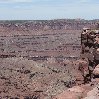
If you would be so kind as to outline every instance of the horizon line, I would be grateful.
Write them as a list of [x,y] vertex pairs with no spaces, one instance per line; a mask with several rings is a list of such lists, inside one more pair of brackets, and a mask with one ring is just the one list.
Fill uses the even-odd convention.
[[50,20],[48,21],[53,20],[99,20],[99,19],[95,19],[94,17],[94,19],[90,19],[78,18],[55,18],[57,19],[54,18],[52,19],[0,19],[0,21],[40,21],[47,20],[45,21]]

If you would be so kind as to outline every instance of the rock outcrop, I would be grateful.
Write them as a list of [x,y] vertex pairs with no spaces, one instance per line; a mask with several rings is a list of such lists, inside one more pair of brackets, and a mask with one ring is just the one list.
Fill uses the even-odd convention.
[[[81,40],[82,50],[81,57],[82,59],[86,59],[88,64],[87,68],[88,66],[89,75],[86,75],[87,78],[89,78],[87,76],[90,76],[90,81],[93,76],[93,73],[96,74],[98,69],[98,66],[97,66],[99,63],[99,50],[98,52],[99,48],[99,42],[98,44],[99,38],[99,30],[97,29],[84,28],[84,29],[81,35]],[[93,69],[95,68],[95,70]],[[94,73],[93,71],[94,70]]]

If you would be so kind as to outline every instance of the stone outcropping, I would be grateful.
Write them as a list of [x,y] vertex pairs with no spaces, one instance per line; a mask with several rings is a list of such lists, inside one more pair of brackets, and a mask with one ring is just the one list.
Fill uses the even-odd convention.
[[[93,69],[94,71],[94,75],[97,71],[98,70],[98,66],[97,68],[96,66],[99,64],[99,32],[98,28],[94,29],[86,28],[84,28],[82,33],[81,36],[81,43],[82,47],[81,58],[87,61],[88,65],[88,67],[89,75],[86,75],[87,78],[89,78],[87,76],[90,76],[90,81],[93,75]],[[95,71],[94,69],[96,67]]]

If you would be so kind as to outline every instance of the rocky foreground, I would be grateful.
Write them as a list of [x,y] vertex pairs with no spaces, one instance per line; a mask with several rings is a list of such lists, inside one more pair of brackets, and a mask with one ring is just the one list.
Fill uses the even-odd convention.
[[99,99],[99,65],[97,65],[93,72],[94,77],[95,76],[91,81],[90,83],[86,84],[82,84],[78,86],[75,86],[71,88],[69,88],[58,95],[54,97],[56,98],[53,99]]
[[4,59],[0,59],[0,95],[1,99],[99,99],[98,93],[99,91],[99,78],[96,77],[99,76],[99,66],[96,66],[96,67],[93,72],[94,72],[94,75],[97,75],[92,79],[90,80],[92,81],[85,84],[84,83],[84,78],[81,71],[80,72],[79,67],[82,62],[81,60],[73,61],[66,60],[66,61],[59,63],[53,60],[46,61],[42,62],[41,61],[37,62],[23,58],[8,58]]
[[78,78],[78,73],[80,78],[80,83],[83,83],[83,78],[79,70],[78,69],[79,63],[78,61],[76,62],[65,61],[61,63],[56,62],[53,60],[46,61],[42,62],[36,62],[32,60],[30,60],[23,58],[8,58],[4,59],[0,59],[0,96],[3,99],[53,99],[54,97],[55,96],[61,93],[65,90],[72,87],[72,86],[76,85],[76,81]]

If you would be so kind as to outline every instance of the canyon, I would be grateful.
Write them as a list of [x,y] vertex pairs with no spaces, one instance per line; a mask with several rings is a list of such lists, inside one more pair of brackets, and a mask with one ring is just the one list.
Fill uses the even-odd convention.
[[[74,19],[60,19],[56,20],[27,20],[0,21],[0,83],[0,98],[3,99],[85,99],[91,99],[87,97],[87,93],[94,89],[98,92],[98,80],[99,70],[98,72],[99,56],[98,52],[99,46],[99,26],[98,24],[99,20],[94,20]],[[92,96],[94,97],[98,96],[96,95]],[[94,98],[97,99],[99,98]]]

